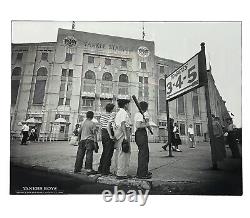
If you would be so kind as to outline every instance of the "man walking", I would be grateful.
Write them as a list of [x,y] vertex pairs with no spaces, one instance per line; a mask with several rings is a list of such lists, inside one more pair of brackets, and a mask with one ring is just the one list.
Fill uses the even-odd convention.
[[86,152],[85,170],[86,168],[87,174],[87,175],[96,174],[97,172],[93,170],[92,166],[93,162],[93,151],[95,150],[96,154],[98,152],[98,148],[96,130],[97,132],[96,125],[92,120],[94,116],[94,114],[91,110],[86,113],[86,118],[87,118],[81,125],[80,132],[79,130],[78,138],[79,144],[75,164],[74,173],[77,173],[81,171],[83,163],[83,159]]
[[189,140],[191,144],[190,148],[195,148],[194,145],[195,144],[194,137],[194,130],[192,126],[192,124],[190,124],[188,130],[188,134]]
[[169,145],[169,150],[171,145],[171,147],[174,151],[175,140],[174,129],[174,125],[173,127],[174,123],[174,119],[172,118],[170,118],[170,131],[169,131],[171,135],[171,141],[167,141],[165,145],[161,147],[166,151],[166,150]]
[[22,133],[21,131],[22,135],[22,138],[21,145],[27,145],[27,140],[29,136],[28,131],[29,133],[29,127],[25,122],[22,128]]
[[140,113],[138,111],[135,115],[134,120],[136,132],[135,133],[135,140],[138,147],[139,152],[138,153],[138,163],[137,174],[137,178],[144,179],[150,179],[153,175],[148,171],[149,155],[148,139],[147,132],[146,128],[149,126],[149,119],[146,115],[146,112],[148,108],[148,103],[144,101],[143,101],[139,103],[139,104],[146,119],[146,121],[143,119],[143,115]]

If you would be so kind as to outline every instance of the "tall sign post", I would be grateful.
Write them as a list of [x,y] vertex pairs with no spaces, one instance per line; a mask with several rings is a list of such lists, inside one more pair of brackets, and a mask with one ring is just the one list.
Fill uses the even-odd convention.
[[[171,122],[170,124],[169,109],[169,103],[167,99],[166,102],[166,106],[167,120],[167,124],[168,136],[169,152],[169,157],[173,157],[172,152],[172,147],[171,149],[172,145],[171,147],[172,137],[171,132],[170,132],[172,128],[170,128]],[[166,87],[166,84],[165,82],[165,86]],[[165,88],[165,90],[167,89]]]
[[200,54],[201,54],[200,58],[201,66],[200,64],[201,70],[201,71],[204,75],[205,79],[204,77],[205,82],[204,84],[205,92],[206,108],[207,112],[208,124],[208,129],[209,133],[211,150],[212,163],[212,167],[215,171],[218,168],[217,163],[215,149],[215,140],[213,132],[212,119],[211,113],[210,100],[208,84],[208,77],[206,67],[205,47],[205,46],[205,42],[201,43],[201,50]]
[[[191,58],[185,63],[169,75],[165,77],[166,103],[167,122],[168,132],[168,142],[170,143],[172,142],[171,135],[172,128],[170,128],[169,107],[169,102],[189,92],[202,86],[206,87],[205,88],[205,95],[207,112],[208,124],[208,128],[210,139],[211,150],[212,158],[213,169],[217,169],[216,155],[215,150],[215,144],[213,132],[211,111],[210,104],[208,85],[208,79],[206,67],[205,47],[205,43],[201,43],[201,51],[195,55]],[[169,144],[169,156],[172,156],[171,146]]]

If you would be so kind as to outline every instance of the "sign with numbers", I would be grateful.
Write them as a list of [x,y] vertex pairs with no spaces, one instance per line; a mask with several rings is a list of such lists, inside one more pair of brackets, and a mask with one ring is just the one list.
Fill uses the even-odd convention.
[[200,86],[199,79],[199,65],[198,67],[199,61],[199,53],[198,53],[188,61],[172,73],[166,77],[166,99],[169,100],[173,99],[177,97],[186,93],[192,89],[196,88]]

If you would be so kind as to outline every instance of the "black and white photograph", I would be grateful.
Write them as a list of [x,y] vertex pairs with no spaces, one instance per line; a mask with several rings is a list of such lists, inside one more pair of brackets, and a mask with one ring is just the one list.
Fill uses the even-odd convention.
[[243,196],[244,192],[243,187],[242,156],[242,25],[242,21],[87,21],[11,20],[11,71],[7,72],[11,81],[10,132],[10,195],[36,195],[93,194],[102,195],[104,201],[138,201],[141,206],[145,205],[149,195]]

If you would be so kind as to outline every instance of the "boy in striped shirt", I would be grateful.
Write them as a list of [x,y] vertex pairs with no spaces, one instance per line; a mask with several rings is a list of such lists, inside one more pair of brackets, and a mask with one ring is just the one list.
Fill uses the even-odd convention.
[[104,175],[108,175],[112,173],[110,173],[111,160],[113,155],[114,149],[114,135],[110,122],[114,119],[115,115],[115,113],[112,113],[114,109],[115,105],[111,103],[108,103],[106,106],[106,113],[102,114],[100,119],[101,129],[102,139],[103,151],[101,156],[100,163],[98,168],[98,172]]

